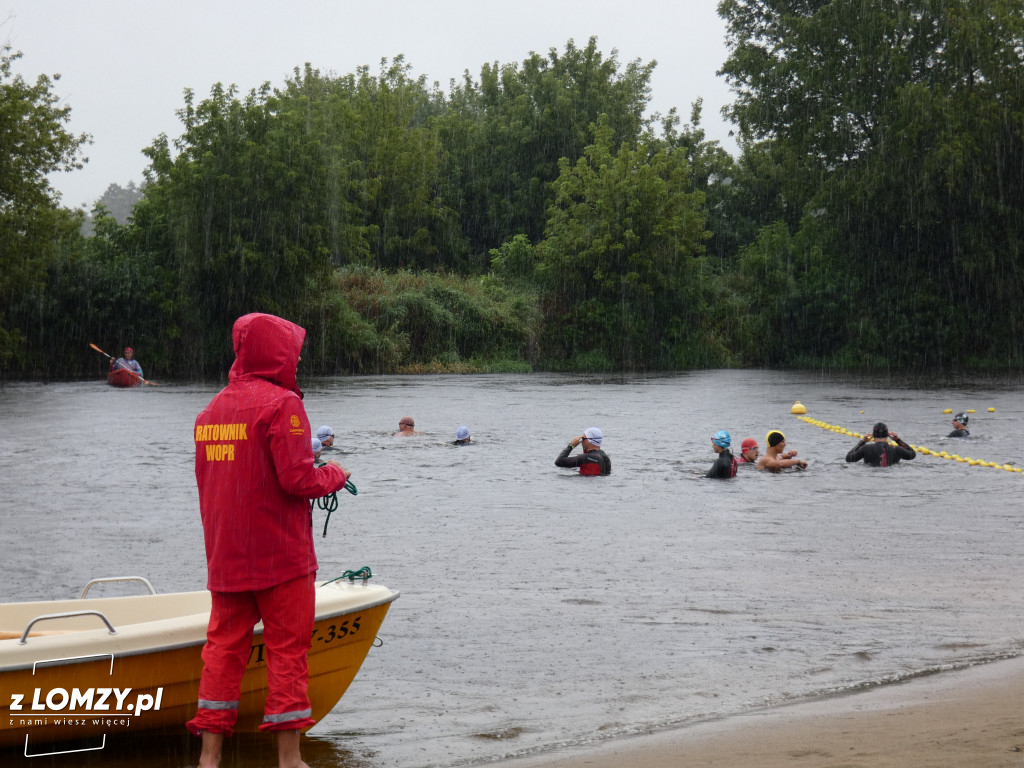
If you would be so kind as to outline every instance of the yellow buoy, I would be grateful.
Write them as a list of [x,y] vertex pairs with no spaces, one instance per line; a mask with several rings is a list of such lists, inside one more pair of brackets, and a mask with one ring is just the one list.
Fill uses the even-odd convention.
[[994,407],[990,407],[986,410],[990,413],[996,412],[994,411],[996,410]]
[[791,408],[791,414],[803,414],[807,413],[807,409],[800,401],[796,401]]
[[948,414],[952,413],[952,409],[948,408],[946,409],[944,409],[943,412],[944,414]]
[[969,413],[973,414],[977,411],[974,409],[968,409],[964,412]]

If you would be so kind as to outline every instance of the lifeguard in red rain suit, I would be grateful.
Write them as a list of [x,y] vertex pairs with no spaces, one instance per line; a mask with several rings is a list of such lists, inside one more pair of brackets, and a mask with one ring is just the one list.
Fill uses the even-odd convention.
[[309,500],[343,489],[349,474],[336,461],[314,468],[310,427],[295,376],[305,333],[301,327],[274,315],[248,314],[236,320],[232,332],[235,361],[229,373],[229,383],[198,416],[195,423],[195,467],[204,532],[212,605],[196,716],[186,727],[204,739],[200,766],[218,765],[224,736],[230,736],[236,721],[241,679],[249,657],[254,625],[263,620],[268,669],[268,695],[261,730],[277,731],[280,764],[299,764],[299,730],[312,726],[308,687],[308,657],[314,620],[316,560]]

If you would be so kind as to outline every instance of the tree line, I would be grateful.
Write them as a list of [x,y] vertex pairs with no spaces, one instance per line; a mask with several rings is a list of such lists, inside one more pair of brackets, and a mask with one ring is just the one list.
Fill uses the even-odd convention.
[[[722,1],[730,54],[720,69],[736,95],[728,109],[741,148],[735,157],[705,138],[698,101],[684,124],[678,114],[648,115],[653,62],[623,62],[598,50],[596,38],[509,64],[488,64],[442,91],[416,75],[402,56],[339,77],[305,65],[276,87],[268,83],[245,94],[216,83],[204,99],[186,91],[178,138],[159,137],[145,152],[150,164],[132,218],[121,224],[101,206],[91,215],[92,235],[82,236],[82,215],[56,205],[45,174],[75,167],[87,136],[71,136],[48,79],[26,84],[14,71],[17,54],[4,47],[0,64],[0,216],[0,368],[5,376],[88,376],[100,366],[87,342],[132,343],[152,376],[217,376],[231,363],[230,323],[248,311],[286,315],[310,330],[303,362],[313,372],[520,370],[665,370],[738,365],[777,366],[1019,368],[1024,360],[1024,8],[1003,0]],[[11,136],[14,123],[33,138]]]

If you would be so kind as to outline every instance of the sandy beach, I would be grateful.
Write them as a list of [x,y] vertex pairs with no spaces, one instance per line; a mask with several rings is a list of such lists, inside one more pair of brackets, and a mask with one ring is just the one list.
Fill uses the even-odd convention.
[[684,765],[705,768],[734,768],[741,765],[768,768],[1024,768],[1024,656],[1012,659],[936,675],[844,696],[774,708],[713,722],[605,743],[584,752],[562,753],[506,762],[507,768],[677,768]]

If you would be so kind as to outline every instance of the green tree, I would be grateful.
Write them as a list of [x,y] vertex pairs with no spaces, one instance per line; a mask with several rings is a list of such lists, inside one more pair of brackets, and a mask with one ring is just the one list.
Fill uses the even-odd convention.
[[616,143],[637,141],[646,124],[644,115],[650,96],[649,79],[657,62],[643,63],[635,59],[621,68],[615,50],[607,58],[599,51],[594,37],[581,49],[570,39],[562,53],[552,47],[546,57],[534,52],[520,64],[484,64],[477,83],[468,75],[453,88],[448,101],[449,111],[436,127],[446,150],[445,168],[460,196],[451,202],[457,208],[473,252],[481,255],[517,234],[524,234],[533,242],[540,241],[552,196],[550,185],[559,176],[561,158],[576,162],[592,139],[588,128],[604,113]]
[[[926,365],[1019,364],[1024,357],[1024,316],[1016,299],[1024,288],[1024,225],[1019,214],[1024,185],[1024,6],[1002,0],[945,0],[814,2],[791,0],[724,0],[718,8],[728,23],[732,51],[722,70],[739,96],[730,110],[748,147],[763,146],[774,159],[784,161],[785,220],[791,228],[813,231],[820,249],[820,276],[842,274],[857,307],[876,307],[869,317],[848,316],[844,332],[829,350],[837,359]],[[810,342],[818,328],[832,328],[842,306],[819,303],[817,316],[807,316],[797,331]]]
[[707,227],[712,234],[707,246],[708,255],[722,269],[728,269],[739,247],[749,242],[756,234],[756,227],[752,228],[750,215],[754,211],[742,207],[743,186],[740,182],[742,170],[731,156],[715,141],[708,140],[701,124],[703,101],[699,99],[692,106],[690,123],[680,127],[680,119],[674,107],[664,116],[656,116],[660,122],[661,132],[660,140],[668,149],[684,152],[691,169],[690,177],[692,189],[705,193],[708,218]]
[[539,263],[537,250],[524,234],[518,234],[498,248],[490,250],[492,274],[510,283],[531,285],[536,282]]
[[315,106],[300,99],[280,100],[267,84],[240,99],[235,89],[216,84],[209,97],[196,105],[192,92],[186,92],[186,105],[178,112],[185,129],[172,151],[164,136],[145,151],[150,158],[145,197],[134,211],[139,250],[156,252],[176,281],[167,292],[171,337],[176,340],[178,356],[200,370],[225,367],[232,354],[223,339],[235,318],[250,311],[267,311],[300,319],[330,277],[336,253],[356,240],[345,219],[344,198],[334,195],[346,178],[316,119],[321,116]]
[[709,235],[705,230],[704,193],[691,190],[690,169],[685,153],[660,146],[646,133],[634,148],[624,143],[613,153],[614,130],[604,117],[594,129],[594,141],[575,164],[563,158],[544,238],[538,247],[541,255],[540,273],[547,291],[546,313],[551,321],[547,352],[569,360],[598,353],[617,368],[676,367],[690,363],[691,344],[707,330],[702,324],[703,290],[699,258]]
[[89,342],[95,342],[109,353],[114,353],[124,345],[135,346],[149,378],[160,378],[169,371],[179,374],[179,366],[168,359],[163,306],[171,282],[155,255],[137,247],[137,231],[130,225],[120,226],[111,214],[100,207],[94,210],[94,234],[88,238],[69,238],[49,265],[47,287],[33,304],[33,317],[38,321],[27,328],[28,341],[32,346],[47,349],[46,360],[60,360],[60,370],[49,374],[66,377],[103,375],[108,361],[88,348]]
[[163,136],[146,151],[151,160],[144,201],[136,208],[137,230],[145,233],[143,247],[166,255],[169,272],[181,276],[173,288],[176,333],[186,358],[208,360],[215,350],[226,350],[220,331],[240,314],[257,308],[300,319],[314,306],[309,322],[323,322],[321,295],[329,291],[333,269],[349,263],[388,268],[434,268],[455,265],[466,251],[455,215],[438,195],[440,146],[428,123],[438,106],[437,96],[427,91],[423,79],[411,79],[409,67],[400,56],[374,77],[365,66],[344,77],[325,76],[307,64],[277,90],[266,84],[241,98],[234,87],[213,86],[209,97],[197,103],[190,91],[179,114],[185,130],[172,146]]
[[72,110],[52,90],[60,75],[40,75],[32,84],[14,72],[14,64],[21,55],[5,44],[0,47],[0,368],[4,368],[20,348],[25,336],[23,329],[9,323],[7,316],[14,303],[30,302],[46,281],[46,264],[59,250],[62,239],[71,237],[80,224],[79,216],[59,207],[59,196],[49,184],[48,174],[81,168],[86,159],[81,154],[82,147],[91,140],[86,134],[74,135],[66,130]]
[[372,77],[367,67],[359,67],[355,78],[347,78],[352,121],[343,139],[359,196],[352,201],[359,212],[358,225],[365,247],[360,249],[368,258],[345,258],[346,262],[367,262],[382,268],[429,268],[458,266],[464,257],[466,249],[456,214],[441,192],[442,147],[429,121],[443,109],[440,95],[429,91],[424,77],[412,78],[410,65],[400,55],[391,62],[382,61],[379,75]]

